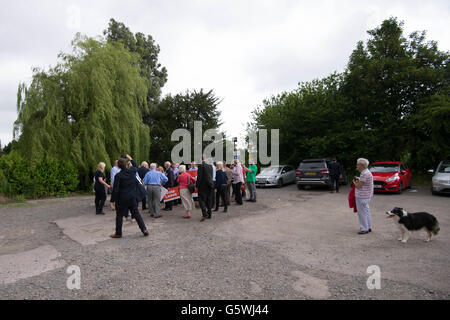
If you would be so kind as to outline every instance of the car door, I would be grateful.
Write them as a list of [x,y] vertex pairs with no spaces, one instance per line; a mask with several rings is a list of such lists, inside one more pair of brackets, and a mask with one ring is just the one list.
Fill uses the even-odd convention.
[[400,176],[403,187],[403,188],[407,188],[409,185],[408,181],[409,177],[408,178],[408,173],[407,168],[406,170],[404,163],[400,164]]
[[296,175],[294,167],[290,166],[289,167],[289,181],[290,183],[294,183],[296,179]]
[[284,184],[288,183],[288,179],[287,174],[288,176],[287,167],[285,166],[283,166],[281,172],[281,178],[283,182],[283,184]]
[[408,182],[408,187],[410,187],[412,182],[412,174],[411,170],[406,163],[404,165],[407,172]]

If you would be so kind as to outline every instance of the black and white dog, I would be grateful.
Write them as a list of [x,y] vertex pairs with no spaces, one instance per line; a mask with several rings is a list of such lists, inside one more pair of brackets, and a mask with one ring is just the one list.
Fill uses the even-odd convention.
[[427,237],[425,241],[427,242],[431,241],[432,235],[437,235],[440,229],[439,224],[436,218],[432,215],[428,213],[424,212],[409,213],[401,208],[396,207],[390,211],[386,212],[389,218],[394,218],[396,224],[399,228],[402,233],[402,237],[397,239],[403,243],[406,243],[409,237],[410,231],[418,231],[424,229],[427,233]]

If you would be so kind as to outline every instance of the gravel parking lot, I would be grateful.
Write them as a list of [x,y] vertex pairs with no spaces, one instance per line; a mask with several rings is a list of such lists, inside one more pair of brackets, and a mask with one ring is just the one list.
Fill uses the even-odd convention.
[[[214,213],[211,220],[200,222],[201,212],[197,209],[190,220],[181,218],[185,211],[180,204],[160,219],[152,219],[146,210],[143,215],[150,232],[150,237],[143,237],[136,224],[125,224],[123,239],[112,239],[108,237],[114,230],[115,213],[107,207],[105,216],[95,216],[94,196],[86,196],[30,201],[22,205],[0,205],[0,299],[14,299],[362,299],[450,299],[450,232],[450,197],[432,196],[428,187],[413,188],[401,194],[376,194],[371,204],[374,231],[367,235],[358,235],[359,227],[357,216],[348,206],[347,195],[349,190],[346,186],[338,194],[331,194],[323,189],[299,190],[294,184],[280,188],[258,189],[258,202],[231,206],[227,213]],[[397,206],[410,211],[427,211],[437,216],[441,229],[440,234],[429,243],[424,242],[425,233],[414,233],[406,245],[398,242],[399,232],[393,221],[386,219],[385,211]],[[81,271],[81,289],[69,290],[65,284],[68,278],[67,267],[77,265]],[[369,290],[366,284],[369,275],[367,267],[377,265],[381,272],[381,289]]]

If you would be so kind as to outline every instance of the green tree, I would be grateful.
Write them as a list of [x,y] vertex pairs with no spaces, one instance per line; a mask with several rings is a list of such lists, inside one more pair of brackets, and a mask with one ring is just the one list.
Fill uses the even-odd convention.
[[[220,112],[217,108],[220,102],[220,98],[216,97],[212,90],[205,92],[201,89],[199,92],[187,90],[185,94],[177,94],[173,96],[169,93],[156,107],[156,108],[150,111],[149,122],[152,145],[150,157],[151,161],[155,161],[160,164],[170,159],[172,149],[179,142],[175,141],[171,141],[171,135],[174,130],[181,128],[189,130],[193,141],[194,137],[194,121],[201,121],[203,132],[209,129],[215,129],[220,127]],[[192,160],[194,151],[192,147],[192,156]],[[204,145],[209,143],[205,142]]]
[[351,102],[351,107],[348,111],[348,115],[360,126],[363,134],[371,136],[374,146],[369,154],[376,160],[400,160],[409,152],[412,156],[411,160],[420,166],[424,159],[416,157],[420,154],[416,147],[422,147],[424,141],[417,143],[417,139],[423,139],[428,140],[427,136],[417,131],[413,119],[418,120],[416,113],[427,114],[423,109],[428,105],[426,101],[436,94],[448,94],[449,78],[449,71],[448,66],[449,54],[438,50],[437,43],[432,41],[425,42],[425,32],[413,32],[407,40],[403,35],[403,23],[394,18],[384,20],[380,27],[368,31],[370,38],[365,45],[360,41],[351,56],[347,68],[343,85],[343,93]]
[[[162,88],[167,81],[167,70],[158,61],[158,56],[160,52],[160,47],[155,42],[151,35],[146,35],[140,32],[133,34],[124,24],[113,19],[110,19],[108,28],[103,32],[109,42],[121,42],[130,52],[137,53],[140,57],[139,61],[140,75],[147,80],[147,104],[150,110],[154,109],[159,102]],[[149,113],[145,112],[143,115],[144,123],[148,124],[151,122]]]
[[357,157],[366,157],[372,161],[383,160],[409,160],[415,169],[432,167],[441,159],[450,157],[447,139],[449,131],[448,123],[450,111],[449,98],[450,88],[449,53],[439,51],[436,41],[425,41],[425,32],[413,32],[408,39],[403,36],[403,24],[395,18],[384,20],[380,27],[368,31],[370,38],[366,43],[360,41],[350,57],[346,70],[343,74],[334,74],[323,79],[300,84],[299,88],[291,92],[285,92],[264,101],[262,108],[255,109],[253,116],[253,128],[280,129],[280,160],[294,165],[304,158],[336,155],[348,166],[353,167],[354,161]]
[[146,103],[147,89],[147,79],[140,77],[140,57],[130,52],[119,43],[110,43],[77,35],[73,43],[73,54],[60,54],[61,62],[47,71],[34,69],[31,85],[20,84],[18,91],[18,118],[15,123],[14,136],[18,138],[17,149],[33,166],[48,157],[73,163],[78,169],[83,188],[91,185],[91,177],[99,161],[107,162],[107,168],[111,168],[111,162],[121,154],[130,153],[136,159],[145,159],[149,151],[149,131],[147,126],[142,123],[142,114],[149,111]]

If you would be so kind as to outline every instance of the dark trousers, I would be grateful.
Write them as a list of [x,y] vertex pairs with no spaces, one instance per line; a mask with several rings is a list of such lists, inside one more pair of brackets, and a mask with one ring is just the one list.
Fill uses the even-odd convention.
[[174,200],[165,202],[165,209],[170,210],[174,209],[173,208],[173,201]]
[[142,210],[148,209],[147,208],[147,204],[146,206],[147,200],[146,202],[147,198],[146,200],[147,197],[145,197],[142,201]]
[[128,209],[131,213],[132,218],[135,219],[141,231],[143,232],[147,229],[143,220],[138,210],[138,206],[130,207],[118,207],[116,204],[116,235],[122,236],[122,233],[123,217],[127,215],[127,213]]
[[200,207],[202,211],[202,216],[205,217],[211,217],[212,200],[214,192],[214,189],[200,189],[198,192],[198,199]]
[[103,212],[103,208],[107,197],[105,188],[102,185],[101,187],[95,188],[95,200],[96,214]]
[[225,185],[223,185],[218,188],[217,189],[215,197],[215,209],[218,210],[220,201],[221,198],[224,205],[224,209],[227,209],[227,205],[226,192],[227,186]]
[[233,188],[235,196],[236,203],[240,204],[241,205],[243,204],[242,197],[242,193],[240,189],[241,189],[242,182],[238,182],[240,183],[233,184]]
[[226,204],[229,205],[230,205],[230,196],[231,184],[227,184],[226,191]]
[[[214,208],[215,207],[216,199],[216,195],[215,195],[216,193],[214,188],[211,195],[211,208]],[[213,183],[215,184],[214,180]]]
[[331,175],[330,177],[330,181],[331,185],[330,186],[331,190],[334,190],[339,191],[339,176]]

